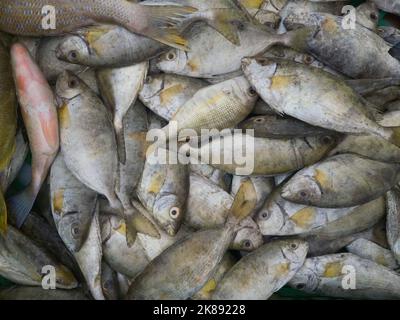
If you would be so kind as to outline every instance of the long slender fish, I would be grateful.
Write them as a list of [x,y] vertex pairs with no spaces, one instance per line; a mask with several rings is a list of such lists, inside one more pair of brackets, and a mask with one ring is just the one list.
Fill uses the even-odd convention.
[[54,95],[44,76],[36,64],[32,59],[28,51],[23,45],[17,43],[12,46],[11,51],[12,63],[18,98],[21,107],[22,115],[28,134],[29,141],[32,154],[32,181],[28,187],[22,192],[11,198],[8,201],[10,213],[15,216],[17,226],[20,227],[24,222],[31,210],[38,193],[45,179],[59,148],[59,132],[56,107]]
[[11,34],[27,36],[47,36],[64,34],[82,27],[104,22],[120,25],[132,32],[144,35],[171,46],[179,48],[185,48],[186,42],[180,35],[176,27],[179,27],[179,23],[189,15],[197,10],[191,7],[173,6],[146,6],[122,0],[101,0],[97,1],[87,0],[3,0],[0,4],[0,30]]

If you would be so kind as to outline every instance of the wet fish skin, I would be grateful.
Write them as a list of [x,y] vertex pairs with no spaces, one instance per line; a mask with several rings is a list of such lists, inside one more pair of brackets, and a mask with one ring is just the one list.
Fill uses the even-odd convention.
[[56,287],[63,289],[71,289],[76,288],[78,284],[73,274],[66,267],[62,265],[49,255],[48,252],[38,246],[27,237],[13,227],[9,226],[6,236],[0,238],[0,253],[1,267],[0,274],[4,277],[18,284],[33,286],[42,286],[42,268],[47,265],[55,266],[56,274]]
[[125,67],[148,60],[157,56],[166,51],[169,47],[157,41],[140,35],[134,34],[119,26],[101,25],[81,29],[66,37],[64,41],[56,48],[56,55],[58,59],[74,64],[83,65],[93,67],[118,68]]
[[321,208],[298,204],[286,200],[280,196],[284,183],[273,191],[257,214],[255,219],[263,235],[268,236],[278,236],[301,235],[305,237],[311,235],[324,236],[325,238],[334,239],[358,232],[372,226],[385,215],[385,206],[383,197],[360,206],[345,208]]
[[[34,0],[30,2],[26,2],[18,0],[4,0],[0,5],[0,12],[2,13],[0,21],[0,29],[5,32],[17,35],[32,36],[47,36],[64,34],[75,30],[81,27],[89,26],[98,23],[111,23],[120,25],[132,32],[141,34],[178,48],[185,48],[185,40],[181,37],[177,28],[181,20],[197,10],[191,7],[169,6],[145,6],[138,4],[120,0],[102,0],[94,3],[87,0]],[[55,8],[56,20],[56,28],[43,28],[44,18],[42,11],[45,6],[51,6]]]
[[[389,269],[372,261],[364,259],[350,253],[341,253],[311,258],[307,259],[304,265],[296,274],[288,284],[292,287],[310,293],[326,296],[341,298],[358,299],[398,299],[399,295],[400,277],[396,273]],[[343,278],[346,273],[342,271],[344,266],[351,266],[355,269],[356,275],[356,288],[349,290],[344,289],[342,285]]]
[[23,45],[16,43],[11,48],[11,58],[19,103],[21,107],[21,112],[28,135],[30,147],[32,154],[32,180],[29,186],[25,190],[8,200],[10,212],[16,217],[17,227],[21,226],[29,213],[59,148],[59,131],[54,94],[39,68],[30,56],[29,52]]
[[223,228],[206,230],[197,232],[174,244],[166,250],[149,264],[146,268],[135,280],[129,288],[127,299],[186,299],[190,297],[205,285],[208,280],[214,273],[218,264],[221,260],[235,234],[234,228],[241,220],[249,215],[255,205],[254,189],[249,183],[244,183],[237,195],[231,209],[231,214]]
[[400,199],[400,195],[399,191],[396,187],[389,191],[386,196],[387,206],[387,213],[386,230],[387,238],[390,248],[396,259],[399,264],[400,261],[400,244],[399,237],[400,231],[399,227]]
[[70,172],[65,163],[63,155],[59,153],[52,166],[50,174],[50,184],[51,208],[55,224],[59,234],[65,244],[72,253],[78,252],[86,241],[93,218],[96,211],[98,198],[97,193],[87,187],[81,182]]
[[390,269],[395,270],[399,268],[398,262],[396,260],[392,252],[391,251],[380,246],[369,240],[360,238],[354,241],[350,244],[345,247],[347,251],[365,259],[368,259],[384,266]]
[[[183,147],[182,152],[190,152],[190,157],[195,160],[199,159],[203,162],[208,163],[214,167],[234,175],[250,176],[274,176],[291,172],[297,170],[321,160],[328,151],[335,146],[335,137],[331,135],[288,139],[255,138],[250,135],[235,134],[231,135],[213,138],[211,142],[206,144],[202,144],[200,148],[192,147],[188,144]],[[250,147],[249,141],[254,141],[254,155],[252,161],[253,166],[249,163],[238,163],[238,161],[229,161],[224,161],[224,154],[232,155],[241,154],[244,149]],[[221,159],[220,163],[213,163],[212,159]],[[209,154],[205,153],[209,149]]]
[[239,128],[244,129],[254,129],[254,133],[255,137],[268,138],[291,138],[311,136],[326,134],[329,134],[329,131],[322,128],[312,126],[305,123],[289,117],[282,117],[276,114],[259,116],[250,118],[239,124]]
[[[344,133],[367,134],[372,134],[383,138],[394,144],[400,144],[397,140],[397,128],[384,128],[375,121],[369,113],[367,103],[350,87],[343,81],[322,70],[279,59],[263,58],[247,58],[241,63],[246,76],[259,94],[261,98],[280,114],[286,114],[313,125]],[[307,114],[303,111],[307,109]]]
[[281,240],[268,243],[242,258],[238,263],[233,266],[219,283],[212,297],[213,300],[241,300],[245,299],[258,300],[266,300],[275,292],[285,285],[291,279],[304,263],[307,254],[308,246],[306,242],[301,240]]
[[66,70],[57,80],[57,95],[63,100],[63,104],[59,107],[59,112],[61,139],[61,150],[68,169],[84,184],[91,189],[105,196],[113,207],[118,209],[120,213],[127,221],[127,242],[132,245],[135,240],[137,231],[142,232],[148,232],[156,236],[154,226],[134,209],[130,203],[122,203],[115,191],[118,175],[118,158],[116,140],[110,114],[98,96],[84,83],[76,76]]
[[282,189],[282,197],[293,202],[328,208],[349,207],[366,203],[383,195],[395,185],[399,179],[399,170],[400,168],[398,163],[386,163],[380,162],[352,154],[344,154],[331,157],[319,163],[304,169],[300,171],[291,178]]
[[136,100],[142,87],[148,72],[149,64],[147,61],[142,63],[122,68],[112,68],[102,69],[97,71],[97,78],[101,94],[107,106],[113,111],[114,117],[113,122],[117,139],[119,160],[121,164],[126,164],[126,151],[123,119],[130,108],[132,107]]
[[380,35],[384,40],[393,45],[395,45],[400,42],[400,33],[399,29],[396,28],[391,26],[379,26],[377,30],[378,35]]
[[[189,192],[187,200],[187,208],[184,220],[185,225],[196,230],[209,229],[223,226],[227,218],[234,199],[234,197],[208,179],[192,172],[190,176]],[[237,227],[235,238],[229,248],[235,250],[250,251],[254,250],[263,244],[263,240],[257,225],[251,217],[247,217],[241,221]],[[257,185],[253,183],[254,190],[257,190]],[[257,199],[259,202],[259,193],[257,192]]]
[[166,120],[171,120],[180,107],[184,105],[187,101],[191,99],[194,94],[201,89],[207,86],[207,83],[199,79],[184,77],[176,75],[160,73],[162,74],[150,75],[147,77],[143,87],[139,94],[139,99],[151,110]]
[[103,260],[102,262],[102,266],[101,281],[102,290],[107,301],[108,300],[118,300],[120,296],[120,291],[121,291],[119,282],[118,277],[118,273],[115,271]]

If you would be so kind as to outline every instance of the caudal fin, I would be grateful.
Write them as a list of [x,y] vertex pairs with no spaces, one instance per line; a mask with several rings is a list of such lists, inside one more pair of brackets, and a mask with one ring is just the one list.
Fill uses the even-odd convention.
[[398,147],[400,147],[400,127],[393,127],[389,128],[384,128],[389,132],[390,136],[387,140]]
[[37,194],[32,191],[30,186],[20,193],[8,199],[7,201],[9,212],[10,217],[14,220],[17,228],[21,227],[30,213],[35,201]]
[[390,55],[398,60],[400,60],[400,43],[397,44],[390,49],[389,52]]
[[136,237],[136,233],[142,233],[150,236],[156,238],[160,238],[160,234],[152,222],[134,208],[125,212],[126,227],[127,233],[127,243],[130,248],[134,244]]
[[5,234],[7,230],[7,207],[2,193],[0,190],[0,232],[1,234]]
[[126,162],[126,154],[125,139],[123,127],[116,127],[118,126],[115,127],[117,142],[117,147],[118,155],[120,163],[124,164],[125,166]]
[[257,201],[257,194],[253,184],[250,179],[245,179],[242,183],[238,191],[235,196],[233,203],[230,210],[231,214],[230,218],[232,218],[239,222],[250,215],[253,211],[256,205]]
[[[185,20],[189,18],[190,15],[197,11],[195,8],[186,6],[170,5],[141,5],[141,10],[146,17],[144,20],[145,26],[138,31],[136,28],[137,24],[137,21],[132,21],[133,27],[130,29],[134,32],[139,32],[144,35],[172,47],[183,50],[188,50],[187,41],[180,33]],[[129,25],[127,27],[129,30]]]

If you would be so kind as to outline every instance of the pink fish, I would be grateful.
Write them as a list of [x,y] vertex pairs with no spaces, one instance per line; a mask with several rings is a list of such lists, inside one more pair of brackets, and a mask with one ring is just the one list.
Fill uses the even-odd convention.
[[23,45],[16,43],[11,48],[11,56],[15,85],[23,119],[28,135],[30,147],[32,155],[32,180],[29,186],[25,190],[8,200],[10,214],[14,215],[18,228],[22,225],[32,208],[38,193],[48,173],[50,167],[54,160],[59,148],[59,138],[58,119],[54,94],[41,71],[31,57],[28,51]]

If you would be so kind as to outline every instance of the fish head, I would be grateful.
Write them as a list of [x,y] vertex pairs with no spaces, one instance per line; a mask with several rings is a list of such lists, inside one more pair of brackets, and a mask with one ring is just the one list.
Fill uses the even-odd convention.
[[[258,95],[256,91],[246,78],[243,76],[239,77],[238,77],[231,80],[232,82],[231,87],[233,92],[243,105],[254,105],[257,99],[258,99]],[[226,91],[227,93],[230,91]]]
[[272,79],[276,72],[278,66],[276,62],[272,59],[263,57],[256,58],[242,58],[242,67],[243,71],[247,78],[259,93],[261,92],[260,88],[270,88],[272,81]]
[[292,264],[301,266],[304,262],[305,259],[308,252],[309,247],[307,242],[303,240],[299,239],[289,239],[291,240],[287,240],[281,248],[282,252],[286,259],[288,259],[291,263]]
[[313,176],[303,173],[305,174],[300,173],[291,178],[283,188],[281,194],[282,197],[286,200],[307,205],[311,205],[316,202],[320,200],[322,196],[322,192],[318,183]]
[[165,75],[164,74],[160,74],[158,75],[148,75],[145,80],[140,95],[143,100],[149,100],[158,95],[164,88],[164,79]]
[[188,58],[186,52],[182,50],[172,49],[171,50],[161,55],[158,60],[157,67],[162,71],[168,73],[174,73],[179,74],[183,72],[185,70],[188,63]]
[[[90,217],[93,216],[89,214],[83,215],[78,212],[71,212],[63,215],[58,222],[58,231],[63,241],[67,247],[71,252],[78,252],[81,248],[86,239],[89,230],[90,222]],[[87,221],[82,221],[85,217]]]
[[263,235],[277,235],[283,227],[285,223],[285,217],[287,214],[282,210],[284,210],[277,202],[271,199],[266,201],[266,202],[259,212],[257,214],[255,220],[259,227]]
[[154,217],[159,225],[166,231],[169,236],[175,236],[179,229],[181,225],[184,214],[184,205],[179,197],[173,194],[167,194],[169,195],[159,196],[153,207],[153,213]]
[[90,51],[88,46],[84,39],[75,35],[68,37],[56,47],[56,57],[61,60],[67,62],[75,64],[83,63],[89,59],[90,55]]
[[81,94],[83,87],[82,82],[79,77],[78,77],[73,73],[69,71],[63,71],[65,72],[61,73],[57,80],[56,87],[56,92],[57,96],[63,100],[70,100],[77,96]]
[[294,277],[290,280],[289,284],[292,288],[306,292],[311,293],[315,292],[317,290],[320,281],[317,275],[313,269],[311,263],[309,263],[307,259],[305,263],[299,270],[298,270]]
[[249,217],[242,220],[239,225],[239,229],[237,232],[233,242],[230,248],[234,250],[247,251],[252,251],[260,247],[263,243],[263,238],[261,233],[257,225],[251,217]]

